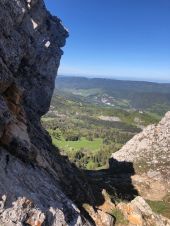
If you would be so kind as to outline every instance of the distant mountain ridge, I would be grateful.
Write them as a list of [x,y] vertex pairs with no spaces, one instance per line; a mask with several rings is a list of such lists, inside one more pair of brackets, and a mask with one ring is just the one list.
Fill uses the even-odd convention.
[[[162,116],[164,114],[170,109],[170,84],[168,83],[140,82],[142,81],[126,81],[109,79],[97,78],[73,77],[67,77],[58,77],[57,79],[56,88],[60,90],[69,92],[78,96],[82,96],[86,99],[91,102],[102,103],[102,98],[107,95],[109,100],[107,102],[115,106],[121,106],[124,108],[134,108],[138,110],[147,110],[151,111],[155,113],[155,112]],[[86,96],[84,94],[86,90]],[[119,104],[116,104],[118,100]]]
[[[115,85],[115,86],[120,85],[126,85],[126,87],[127,89],[133,85],[136,85],[136,88],[142,88],[140,89],[147,88],[147,92],[155,91],[155,88],[159,88],[158,89],[163,87],[166,89],[161,91],[163,93],[170,93],[170,83],[162,83],[143,81],[136,81],[126,80],[122,80],[107,78],[91,78],[85,77],[67,76],[58,76],[56,85],[59,86],[59,82],[62,86],[62,84],[66,87],[71,88],[69,87],[76,88],[89,88],[89,85],[94,88],[94,86],[98,85],[98,87],[103,87],[103,85],[107,85],[107,87],[109,87]],[[89,83],[90,81],[90,85]]]

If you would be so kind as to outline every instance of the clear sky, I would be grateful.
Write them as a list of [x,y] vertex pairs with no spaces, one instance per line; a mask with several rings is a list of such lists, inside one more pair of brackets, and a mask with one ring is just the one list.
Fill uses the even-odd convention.
[[170,81],[170,0],[83,0],[45,0],[46,6],[52,14],[61,18],[65,27],[69,30],[70,36],[67,41],[59,72],[60,74],[83,75],[98,77],[108,77],[141,80],[155,80]]

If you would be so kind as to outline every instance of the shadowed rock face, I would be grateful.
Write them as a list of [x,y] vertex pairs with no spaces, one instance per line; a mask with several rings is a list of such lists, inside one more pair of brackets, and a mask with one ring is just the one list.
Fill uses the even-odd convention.
[[79,211],[72,201],[68,197],[75,201],[84,202],[84,200],[93,200],[90,189],[82,173],[76,168],[72,166],[66,158],[60,156],[57,150],[51,145],[51,139],[47,133],[41,126],[40,121],[40,117],[48,111],[55,83],[55,79],[59,65],[62,52],[61,47],[63,47],[68,34],[58,18],[50,15],[45,6],[42,0],[0,0],[0,7],[0,96],[0,194],[0,226],[26,225],[37,226],[44,225],[48,226],[65,225],[77,225],[88,224],[80,215]]
[[1,122],[1,131],[2,141],[6,146],[13,142],[13,146],[17,145],[16,139],[19,139],[25,149],[30,149],[30,144],[29,129],[29,121],[39,121],[41,116],[48,111],[54,88],[55,80],[62,53],[61,47],[65,45],[65,40],[68,34],[57,17],[52,17],[46,10],[43,1],[39,0],[29,1],[31,0],[14,0],[10,1],[6,0],[0,2],[0,8],[1,12],[0,19],[1,24],[0,39],[0,91],[1,97],[0,101],[2,117]]
[[14,0],[10,1],[6,0],[0,2],[1,11],[0,20],[3,27],[1,27],[1,34],[0,46],[2,75],[1,80],[0,92],[2,93],[14,83],[16,83],[24,90],[23,94],[24,96],[23,103],[26,110],[27,108],[40,116],[48,111],[54,86],[55,77],[57,73],[62,52],[63,51],[59,48],[64,46],[65,40],[68,35],[67,31],[63,27],[60,21],[57,17],[52,17],[45,9],[44,2],[39,0],[29,1],[20,1]]

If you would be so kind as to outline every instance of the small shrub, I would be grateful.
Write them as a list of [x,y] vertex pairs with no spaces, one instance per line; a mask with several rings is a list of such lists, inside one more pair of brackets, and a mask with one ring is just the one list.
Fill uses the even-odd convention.
[[111,215],[115,218],[116,222],[115,221],[116,224],[115,225],[121,224],[126,225],[128,225],[128,222],[125,218],[122,212],[118,209],[113,209],[111,214],[113,214]]
[[153,211],[154,212],[162,215],[168,218],[170,218],[170,203],[165,201],[153,201],[147,200],[147,202]]

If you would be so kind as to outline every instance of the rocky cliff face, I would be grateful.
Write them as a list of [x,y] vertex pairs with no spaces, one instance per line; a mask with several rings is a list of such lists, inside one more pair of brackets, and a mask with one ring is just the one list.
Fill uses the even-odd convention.
[[57,150],[52,146],[50,137],[40,124],[40,117],[48,111],[55,82],[55,78],[59,65],[62,52],[61,47],[63,47],[68,34],[61,23],[60,19],[52,16],[48,13],[42,0],[2,0],[0,3],[0,21],[1,25],[0,30],[0,183],[0,223],[1,226],[27,225],[36,226],[45,225],[49,226],[58,225],[81,225],[86,222],[75,205],[69,198],[70,196],[77,204],[89,199],[93,202],[93,198],[89,187],[82,173],[69,163],[67,159],[60,156]]
[[[134,170],[136,174],[132,177],[133,183],[137,188],[141,195],[146,198],[152,200],[161,200],[167,195],[169,195],[170,187],[170,142],[170,112],[167,112],[164,118],[156,125],[151,125],[146,128],[140,133],[130,140],[121,150],[117,152],[112,155],[112,159],[114,159],[119,162],[129,162],[133,163]],[[114,170],[115,165],[111,164],[111,166]]]
[[[133,189],[129,176],[123,180],[124,177],[118,173],[113,174],[110,170],[88,173],[84,173],[71,164],[66,157],[62,157],[57,150],[52,144],[51,139],[48,134],[42,127],[40,121],[41,116],[48,111],[52,94],[54,88],[55,78],[59,65],[62,52],[61,47],[63,47],[68,34],[57,17],[51,16],[46,9],[43,0],[0,0],[0,21],[1,25],[0,30],[0,226],[79,226],[83,225],[110,226],[115,225],[116,220],[112,213],[112,209],[119,208],[127,218],[130,225],[150,225],[150,221],[155,225],[169,225],[169,221],[152,213],[145,201],[139,197],[130,203],[130,207],[123,204],[116,207],[108,195],[109,191],[112,195],[116,192],[122,195],[125,191],[125,196],[129,196],[130,190]],[[163,140],[168,139],[169,132],[162,129],[162,124],[168,124],[168,120],[163,120],[159,127],[153,127],[155,133],[146,132],[145,139],[147,142],[147,136],[157,137],[160,130],[162,135],[158,143],[156,138],[152,141],[156,142],[155,147],[159,150],[159,144],[164,144]],[[122,154],[117,154],[112,156],[122,161],[126,160]],[[134,140],[141,143],[143,138],[139,134]],[[129,150],[129,161],[133,161],[134,157]],[[133,165],[115,162],[119,165],[128,167]],[[129,146],[133,149],[133,144]],[[164,172],[163,167],[160,172]],[[116,186],[117,181],[120,183]],[[165,144],[169,144],[169,140]],[[141,219],[145,216],[144,220]]]

